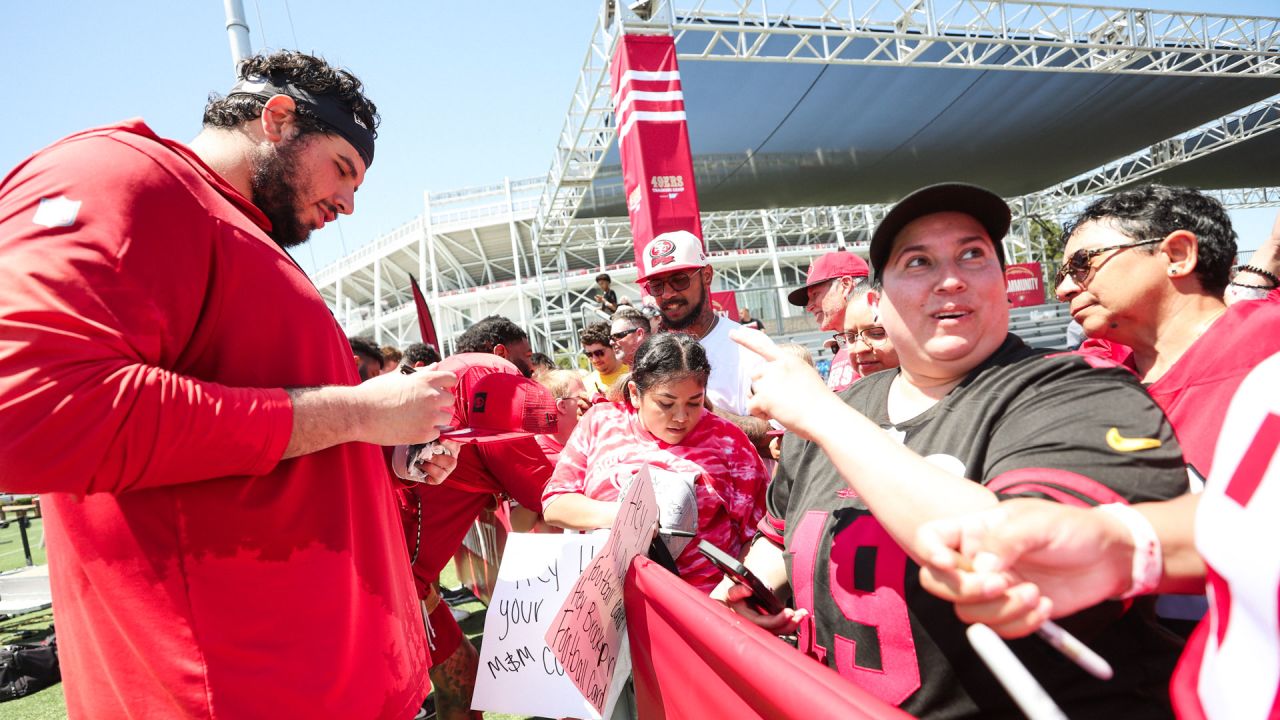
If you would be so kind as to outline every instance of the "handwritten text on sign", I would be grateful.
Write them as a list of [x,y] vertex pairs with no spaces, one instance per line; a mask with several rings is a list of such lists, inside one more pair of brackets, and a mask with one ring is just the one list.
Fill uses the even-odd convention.
[[637,476],[624,496],[609,539],[577,581],[551,624],[545,639],[569,677],[596,711],[603,714],[618,658],[620,636],[625,624],[622,590],[626,571],[635,556],[647,550],[657,523],[658,510],[649,471],[646,467]]
[[510,534],[508,538],[492,599],[486,616],[483,648],[472,705],[472,709],[544,717],[597,717],[544,641],[544,635],[558,609],[594,554],[607,540],[606,534]]

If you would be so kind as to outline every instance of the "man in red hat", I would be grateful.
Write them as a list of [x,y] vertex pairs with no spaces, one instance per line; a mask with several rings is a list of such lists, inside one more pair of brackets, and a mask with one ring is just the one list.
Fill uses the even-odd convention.
[[[790,293],[787,298],[792,305],[803,307],[813,315],[820,329],[839,333],[843,331],[845,311],[850,300],[866,293],[870,288],[868,265],[864,259],[854,253],[841,249],[816,258],[811,264],[806,277],[806,284]],[[850,360],[848,348],[840,348],[832,358],[826,384],[834,391],[844,390],[860,377]]]

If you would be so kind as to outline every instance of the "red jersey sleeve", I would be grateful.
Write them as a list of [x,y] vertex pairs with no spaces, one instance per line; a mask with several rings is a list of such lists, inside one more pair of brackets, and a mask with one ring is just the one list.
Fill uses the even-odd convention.
[[484,464],[501,486],[501,490],[513,498],[522,506],[541,514],[543,492],[553,468],[541,448],[533,437],[524,437],[506,442],[478,445]]
[[[265,474],[280,460],[292,430],[292,405],[283,389],[228,387],[174,372],[188,348],[199,347],[200,338],[192,336],[203,312],[201,288],[190,288],[190,278],[208,276],[216,221],[174,182],[163,182],[145,153],[105,134],[56,145],[20,166],[0,184],[0,407],[6,421],[0,436],[0,488],[22,492],[117,492],[228,476]],[[233,282],[231,278],[209,278],[208,282]]]

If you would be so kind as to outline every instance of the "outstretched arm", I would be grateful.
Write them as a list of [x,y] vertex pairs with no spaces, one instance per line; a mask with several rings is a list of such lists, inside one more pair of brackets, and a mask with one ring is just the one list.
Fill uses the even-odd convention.
[[[922,585],[933,594],[955,603],[957,615],[965,622],[983,622],[1005,637],[1019,637],[1034,631],[1047,619],[1065,616],[1105,600],[1123,597],[1132,588],[1135,546],[1132,531],[1114,515],[1100,508],[1083,509],[1036,499],[1014,499],[985,512],[935,521],[922,527],[917,542],[926,552],[920,573]],[[1200,496],[1186,495],[1169,501],[1138,504],[1132,507],[1148,520],[1162,544],[1163,572],[1155,592],[1202,593],[1206,567],[1194,547],[1194,516]]]

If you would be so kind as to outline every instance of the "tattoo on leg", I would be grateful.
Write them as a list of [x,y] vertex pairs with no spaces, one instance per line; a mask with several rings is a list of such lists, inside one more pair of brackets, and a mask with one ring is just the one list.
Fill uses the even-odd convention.
[[439,720],[479,720],[484,717],[482,713],[470,711],[470,706],[475,685],[479,659],[477,650],[468,640],[464,639],[457,650],[444,662],[432,667],[429,673],[433,686],[436,699],[436,707]]

